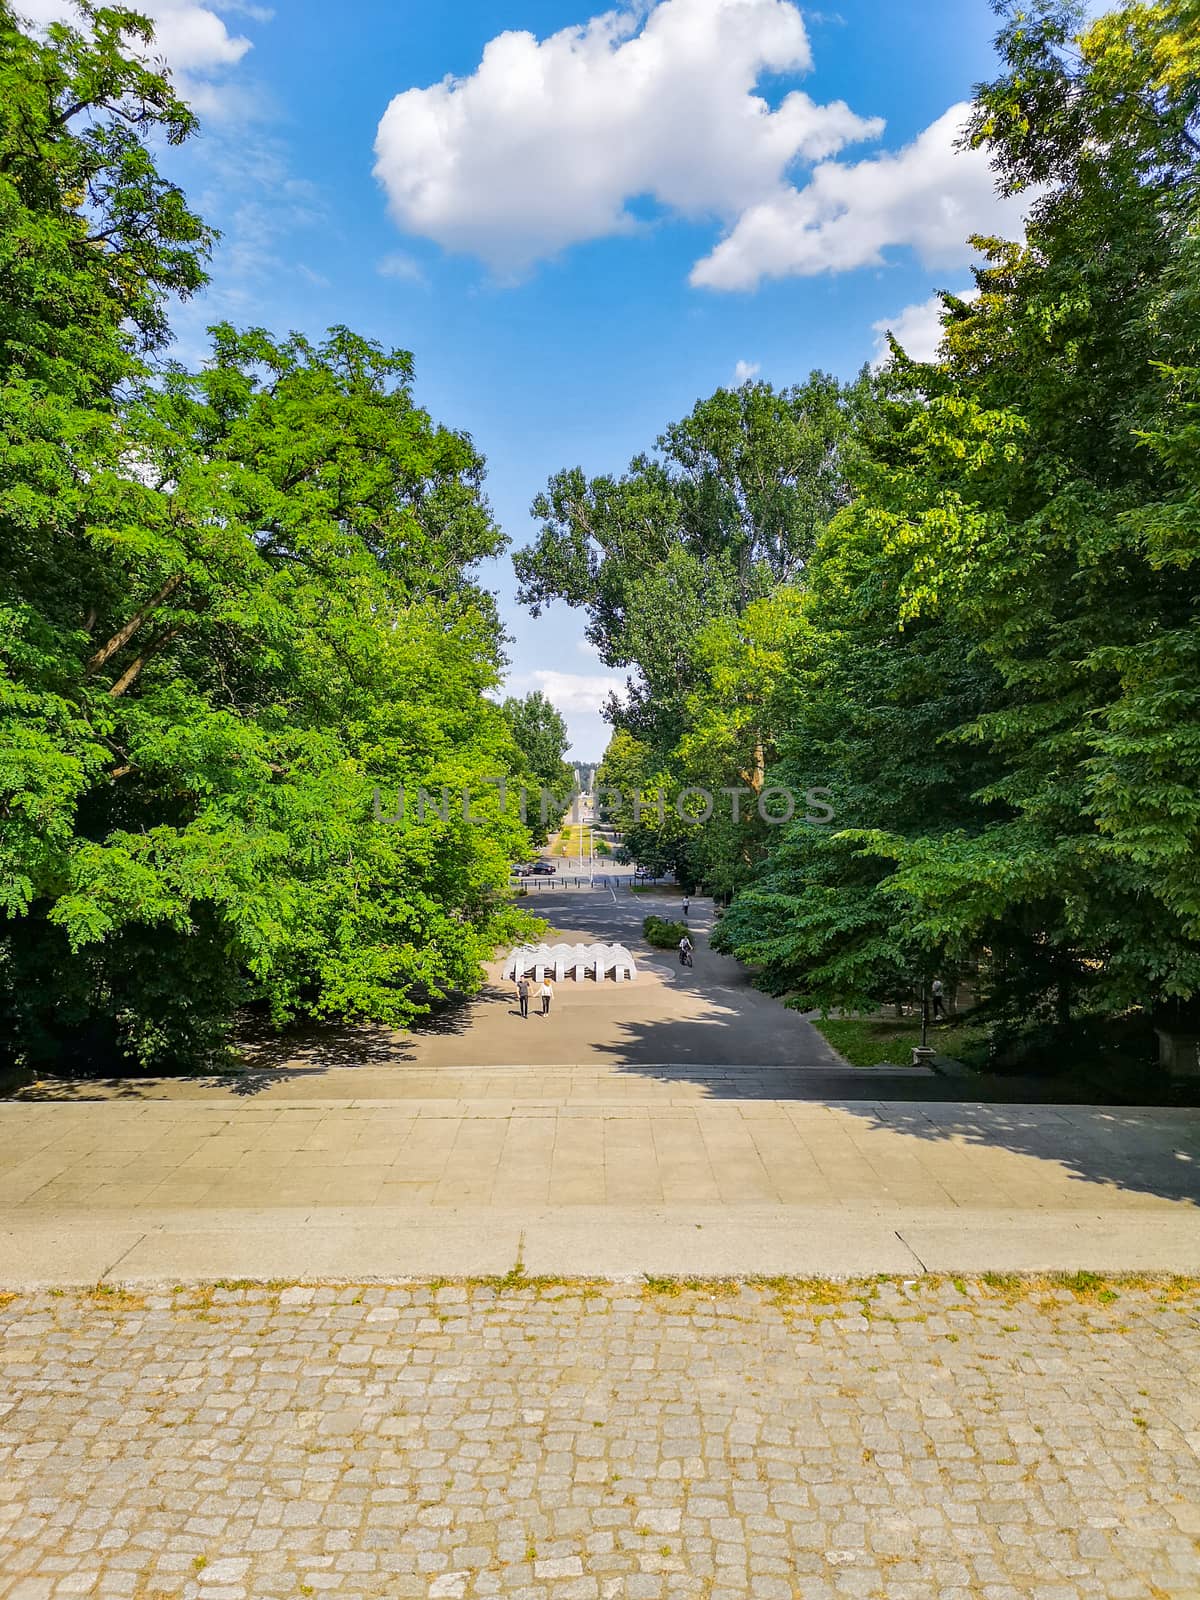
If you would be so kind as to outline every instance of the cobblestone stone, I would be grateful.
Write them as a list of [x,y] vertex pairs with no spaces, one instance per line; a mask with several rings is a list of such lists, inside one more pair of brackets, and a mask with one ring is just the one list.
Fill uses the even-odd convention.
[[907,1600],[1106,1600],[1200,1595],[1200,1296],[1187,1286],[1145,1283],[1104,1292],[923,1279],[913,1284],[698,1286],[669,1291],[609,1284],[183,1289],[172,1294],[54,1293],[10,1297],[0,1307],[0,1600],[109,1595],[115,1600],[395,1600],[519,1600]]

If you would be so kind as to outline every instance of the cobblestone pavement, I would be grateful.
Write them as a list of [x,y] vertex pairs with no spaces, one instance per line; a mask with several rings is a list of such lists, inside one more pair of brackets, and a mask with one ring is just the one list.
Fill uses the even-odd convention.
[[0,1309],[0,1595],[5,1600],[91,1595],[141,1600],[257,1600],[261,1597],[474,1597],[774,1600],[888,1596],[888,1600],[1147,1600],[1200,1595],[1200,1291],[1184,1284],[1033,1286],[925,1279],[912,1284],[711,1286],[530,1284],[190,1289],[146,1295],[64,1293],[9,1297]]

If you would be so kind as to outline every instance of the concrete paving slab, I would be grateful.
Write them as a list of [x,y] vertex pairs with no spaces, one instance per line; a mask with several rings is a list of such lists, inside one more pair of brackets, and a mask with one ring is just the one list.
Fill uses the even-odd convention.
[[108,1226],[67,1225],[59,1220],[45,1226],[0,1228],[0,1287],[8,1289],[89,1285],[101,1282],[142,1238],[145,1230],[136,1221],[124,1222],[115,1218]]
[[920,1263],[886,1216],[794,1208],[741,1208],[733,1215],[727,1209],[681,1207],[614,1212],[611,1207],[584,1214],[545,1213],[530,1217],[525,1225],[523,1263],[528,1275],[573,1275],[615,1278],[664,1275],[689,1277],[802,1276],[848,1277],[863,1274],[920,1272]]
[[1001,1213],[968,1209],[946,1212],[865,1204],[726,1207],[707,1203],[600,1205],[592,1203],[551,1203],[482,1207],[349,1206],[263,1210],[114,1213],[107,1228],[78,1216],[24,1221],[0,1230],[0,1286],[7,1289],[108,1283],[141,1284],[227,1280],[390,1280],[431,1275],[454,1277],[503,1276],[520,1264],[529,1276],[631,1278],[644,1275],[732,1277],[1062,1271],[1200,1273],[1200,1214],[1184,1204],[1135,1217],[1114,1211]]
[[382,1225],[366,1210],[355,1223],[330,1227],[317,1220],[293,1229],[253,1228],[235,1232],[225,1228],[146,1233],[120,1260],[109,1274],[114,1281],[133,1284],[157,1283],[172,1279],[185,1281],[359,1278],[368,1279],[401,1279],[430,1275],[454,1277],[503,1276],[518,1259],[519,1230],[501,1227],[431,1225],[411,1217]]
[[80,1217],[55,1218],[52,1223],[28,1219],[0,1230],[0,1288],[93,1284],[102,1281],[136,1284],[246,1279],[255,1281],[342,1278],[391,1279],[426,1275],[469,1276],[504,1275],[519,1259],[521,1216],[435,1214],[400,1206],[385,1210],[365,1207],[281,1208],[274,1210],[176,1211],[115,1214],[108,1228],[85,1224]]
[[1136,1272],[1190,1274],[1200,1273],[1200,1212],[1188,1208],[1166,1213],[1156,1209],[1139,1217],[1120,1212],[1015,1212],[1001,1215],[976,1210],[897,1223],[898,1234],[927,1271],[945,1273],[1087,1271],[1104,1274]]

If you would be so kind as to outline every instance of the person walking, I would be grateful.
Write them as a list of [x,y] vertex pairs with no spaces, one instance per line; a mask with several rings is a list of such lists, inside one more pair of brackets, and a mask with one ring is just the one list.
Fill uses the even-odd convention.
[[682,904],[682,911],[683,919],[686,921],[689,915],[690,907],[690,895],[685,892]]
[[554,993],[553,983],[548,973],[545,973],[540,987],[541,1013],[544,1017],[549,1014]]
[[946,1015],[944,1005],[944,993],[942,981],[935,977],[932,982],[930,992],[933,1020],[944,1019]]
[[522,1018],[528,1018],[529,1002],[531,987],[530,981],[527,975],[521,974],[516,985],[520,1012]]

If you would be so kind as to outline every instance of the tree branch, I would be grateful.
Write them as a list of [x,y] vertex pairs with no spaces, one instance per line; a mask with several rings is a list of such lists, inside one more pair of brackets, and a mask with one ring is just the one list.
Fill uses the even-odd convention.
[[87,671],[89,675],[99,671],[129,640],[147,618],[182,585],[184,575],[180,573],[168,578],[153,597],[87,661]]
[[147,662],[162,651],[182,630],[182,625],[178,625],[167,630],[150,643],[141,654],[134,659],[108,691],[109,696],[113,698],[121,697],[140,675]]

